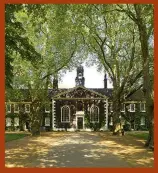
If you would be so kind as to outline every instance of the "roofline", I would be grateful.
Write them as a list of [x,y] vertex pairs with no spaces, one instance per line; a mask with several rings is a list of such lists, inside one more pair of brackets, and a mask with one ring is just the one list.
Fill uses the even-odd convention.
[[86,90],[97,95],[102,97],[106,99],[108,99],[108,97],[101,94],[97,92],[86,88],[87,87],[80,86],[76,86],[76,87],[68,89],[68,90],[58,94],[53,97],[54,99],[61,95],[68,93],[78,88],[81,88]]

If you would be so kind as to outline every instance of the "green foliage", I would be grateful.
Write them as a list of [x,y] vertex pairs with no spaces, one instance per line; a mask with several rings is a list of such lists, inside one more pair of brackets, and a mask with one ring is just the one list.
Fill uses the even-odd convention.
[[10,88],[12,84],[13,72],[13,67],[12,63],[15,57],[14,58],[13,54],[18,54],[23,58],[29,60],[33,62],[40,59],[41,55],[38,53],[36,51],[32,44],[30,42],[29,37],[26,37],[26,31],[21,23],[17,21],[16,16],[15,18],[15,13],[21,10],[24,10],[24,6],[23,5],[7,4],[5,7],[5,50],[5,60],[6,58],[5,65],[5,73],[6,87],[8,87]]
[[[141,43],[139,39],[140,34],[139,32],[138,23],[135,19],[136,15],[136,7],[139,7],[144,21],[147,32],[148,48],[149,46],[150,54],[151,76],[153,76],[153,43],[153,15],[152,13],[153,9],[152,5],[115,4],[111,5],[103,4],[78,4],[46,5],[33,5],[12,5],[8,4],[6,7],[6,63],[6,85],[9,86],[13,79],[13,88],[28,89],[29,91],[30,100],[34,103],[43,105],[46,100],[47,102],[47,91],[49,87],[52,87],[52,78],[59,78],[66,69],[72,69],[87,58],[89,65],[97,64],[99,70],[102,70],[107,73],[113,83],[113,103],[115,104],[114,113],[114,122],[117,122],[120,112],[120,104],[124,99],[124,95],[128,96],[142,87],[143,82],[142,77],[143,66],[142,60]],[[18,93],[18,100],[21,96]],[[94,129],[98,128],[96,124]]]
[[125,123],[125,125],[123,127],[124,130],[127,131],[131,131],[131,127],[130,123]]
[[105,124],[104,117],[104,114],[99,114],[99,122],[93,122],[95,123],[90,122],[90,114],[88,113],[86,114],[85,115],[85,120],[84,118],[85,124],[85,128],[89,128],[95,131],[99,131],[101,127],[102,128]]
[[148,136],[148,133],[140,132],[139,133],[137,132],[135,133],[129,133],[130,136],[133,136],[139,139],[147,140]]
[[24,137],[28,136],[29,134],[13,133],[6,133],[5,136],[5,142],[8,142],[13,140],[17,140]]

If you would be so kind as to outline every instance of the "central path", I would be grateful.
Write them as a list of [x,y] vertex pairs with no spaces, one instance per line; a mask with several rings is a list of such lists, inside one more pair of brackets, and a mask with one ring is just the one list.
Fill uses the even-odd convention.
[[118,156],[114,155],[112,149],[109,153],[109,149],[106,145],[102,145],[101,141],[104,140],[96,133],[83,132],[69,133],[64,133],[46,133],[39,137],[27,137],[23,139],[10,142],[6,143],[6,166],[9,167],[67,167],[78,167],[76,168],[83,167],[131,167],[130,165],[120,158]]
[[130,167],[129,165],[122,160],[117,156],[113,155],[111,150],[111,154],[107,153],[106,152],[107,147],[103,145],[103,147],[100,143],[101,139],[102,138],[92,133],[84,133],[80,132],[78,133],[74,133],[69,136],[68,136],[61,138],[60,143],[58,146],[54,147],[50,151],[50,152],[52,159],[56,157],[56,161],[55,166],[60,167]]

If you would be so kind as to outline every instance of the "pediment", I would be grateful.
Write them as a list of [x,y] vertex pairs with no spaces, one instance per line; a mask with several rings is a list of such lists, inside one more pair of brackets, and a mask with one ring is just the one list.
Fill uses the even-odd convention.
[[88,98],[86,99],[91,98],[91,99],[94,98],[102,98],[106,99],[107,97],[99,93],[92,90],[90,90],[84,87],[80,86],[77,87],[73,88],[72,88],[66,91],[61,93],[54,96],[53,98]]

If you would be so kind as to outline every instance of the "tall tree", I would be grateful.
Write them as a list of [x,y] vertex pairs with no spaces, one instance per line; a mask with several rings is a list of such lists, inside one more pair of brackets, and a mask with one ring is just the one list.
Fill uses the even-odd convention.
[[[86,5],[72,6],[74,13],[74,23],[79,27],[78,31],[83,39],[83,43],[84,43],[90,56],[95,63],[98,63],[99,68],[103,68],[105,72],[107,72],[113,83],[113,95],[112,99],[114,107],[113,112],[113,133],[116,134],[120,129],[119,117],[120,117],[121,102],[124,100],[124,96],[126,93],[133,92],[141,88],[141,81],[142,71],[140,59],[140,45],[138,39],[138,35],[136,27],[134,23],[130,21],[126,15],[115,11],[115,6],[107,5],[97,5]],[[135,65],[135,60],[137,62]],[[98,58],[98,61],[95,59]]]
[[[17,21],[21,23],[23,27],[26,31],[26,37],[30,37],[29,38],[32,44],[35,49],[41,56],[41,60],[32,63],[27,60],[25,60],[18,55],[20,54],[14,54],[15,57],[13,62],[14,72],[14,80],[13,87],[17,89],[24,88],[28,90],[29,92],[31,103],[31,112],[30,116],[31,124],[31,131],[32,135],[40,135],[40,128],[43,115],[42,110],[43,106],[48,102],[48,89],[51,84],[52,86],[52,78],[56,78],[60,73],[61,70],[65,68],[70,68],[72,65],[72,61],[75,62],[74,59],[77,49],[77,37],[71,34],[71,28],[67,25],[63,25],[61,29],[59,30],[61,24],[56,16],[59,9],[55,6],[50,6],[50,9],[48,8],[45,18],[48,19],[44,22],[40,17],[35,22],[33,18],[35,15],[28,15],[24,10],[18,11],[15,15]],[[62,23],[66,20],[62,15],[59,17],[63,17]],[[52,22],[55,25],[52,28]]]
[[31,43],[28,36],[27,38],[26,35],[26,31],[21,23],[16,20],[15,13],[21,10],[26,11],[24,12],[29,13],[34,15],[34,17],[36,17],[43,14],[45,12],[39,13],[39,7],[35,5],[29,6],[31,5],[13,4],[6,4],[5,7],[5,79],[6,87],[8,88],[12,87],[13,72],[13,68],[12,63],[14,59],[14,55],[13,57],[14,52],[18,53],[19,54],[25,59],[29,60],[32,62],[34,62],[40,59],[40,54],[36,51],[34,47]]
[[143,89],[146,101],[146,111],[149,123],[149,135],[145,145],[151,148],[154,148],[154,103],[153,76],[153,69],[149,67],[153,67],[153,66],[149,64],[153,64],[153,56],[149,56],[151,55],[150,51],[153,52],[153,46],[151,46],[153,41],[153,5],[147,4],[146,5],[142,4],[137,4],[131,5],[133,4],[130,5],[118,5],[119,8],[118,11],[123,12],[137,25],[139,33],[139,38],[141,46],[142,61],[143,71]]

